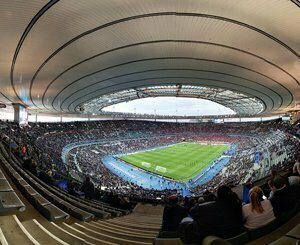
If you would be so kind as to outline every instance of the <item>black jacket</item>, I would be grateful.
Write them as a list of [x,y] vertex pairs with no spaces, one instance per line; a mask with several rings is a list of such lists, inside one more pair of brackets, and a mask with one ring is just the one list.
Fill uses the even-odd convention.
[[223,238],[228,238],[236,236],[244,231],[242,216],[241,207],[239,204],[234,207],[234,205],[230,205],[226,203],[219,201],[214,201],[212,202],[206,203],[196,206],[191,210],[191,214],[194,220],[193,225],[190,226],[193,231],[188,231],[189,240],[187,241],[194,243],[201,243],[203,238],[209,235],[214,235]]
[[81,186],[81,191],[85,193],[85,197],[88,199],[92,199],[94,196],[94,184],[92,182],[88,181],[84,181],[82,187]]
[[299,200],[300,200],[300,186],[288,186],[280,190],[274,192],[273,196],[270,200],[273,207],[273,211],[275,216],[277,217],[281,214],[294,208]]
[[188,214],[187,209],[188,208],[183,207],[178,204],[167,204],[164,209],[163,216],[162,232],[163,231],[177,231],[179,226],[179,224],[183,218],[187,217]]

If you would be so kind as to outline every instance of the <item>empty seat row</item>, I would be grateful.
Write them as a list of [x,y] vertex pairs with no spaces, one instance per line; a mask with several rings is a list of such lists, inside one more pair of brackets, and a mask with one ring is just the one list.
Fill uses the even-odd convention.
[[[31,172],[25,173],[22,169],[24,176],[25,174],[31,178],[33,183],[33,184],[43,189],[46,196],[59,206],[66,206],[69,210],[73,207],[75,207],[91,214],[99,218],[106,219],[111,217],[111,214],[101,209],[96,208],[92,207],[73,199],[61,192],[48,185],[42,181],[40,181],[37,177],[30,173]],[[89,217],[89,219],[85,219],[86,221],[94,217]]]
[[[25,182],[30,184],[30,186],[39,192],[39,194],[59,208],[76,218],[85,221],[92,219],[96,216],[100,218],[109,218],[110,214],[100,210],[89,207],[85,205],[81,205],[81,203],[70,201],[66,196],[62,195],[55,190],[51,187],[40,180],[29,172],[28,173],[12,160],[5,148],[0,143],[0,147],[3,153],[7,158],[10,162],[13,167],[19,172],[17,177],[23,178]],[[21,186],[20,186],[20,189],[25,189]],[[32,199],[29,197],[30,201]],[[24,190],[27,191],[27,188]]]
[[[20,199],[15,192],[9,183],[1,169],[0,170],[0,212],[11,210],[15,210],[24,211],[26,208],[22,201]],[[1,157],[0,160],[2,160]]]
[[[91,207],[94,208],[102,210],[102,211],[110,213],[113,217],[118,217],[122,215],[123,214],[125,215],[130,213],[130,211],[129,210],[125,210],[118,208],[113,207],[108,205],[108,204],[94,200],[84,200],[84,199],[73,196],[57,187],[53,186],[54,187],[48,187],[52,189],[50,190],[55,192],[55,190],[62,193],[63,196],[66,196]],[[10,154],[9,156],[13,161],[14,164],[18,165],[18,166],[29,174],[30,174],[32,178],[36,179],[39,183],[46,185],[46,184],[28,171],[24,169],[23,168],[21,162],[16,158],[14,154]],[[110,216],[103,213],[102,217],[101,215],[98,217],[103,218],[107,218]],[[100,214],[94,214],[97,216]],[[7,151],[6,154],[8,155]]]
[[96,200],[90,200],[90,202],[95,204],[104,206],[108,207],[113,208],[118,211],[122,212],[123,215],[126,215],[130,213],[132,211],[119,208],[113,207],[112,207],[108,204],[104,202]]
[[91,206],[89,207],[94,208],[102,210],[109,213],[114,217],[118,217],[122,215],[123,213],[121,211],[108,207],[106,207],[102,205],[98,205],[89,201],[85,200],[81,198],[76,197],[58,188],[54,188],[56,187],[52,188],[56,190],[56,191],[61,193],[61,195],[63,195],[70,199],[74,199],[72,200],[82,203],[84,205]]
[[[97,217],[104,219],[108,218],[112,216],[117,217],[121,216],[123,214],[121,210],[118,210],[114,208],[109,207],[95,204],[85,200],[73,196],[59,189],[60,188],[50,186],[45,183],[38,178],[30,172],[25,170],[20,166],[21,164],[20,163],[13,154],[10,154],[11,159],[13,160],[12,164],[14,164],[16,168],[18,168],[24,174],[30,175],[30,178],[34,180],[32,180],[33,185],[37,187],[39,189],[44,189],[45,195],[51,199],[55,197],[57,197],[52,201],[57,202],[57,198],[62,199],[76,207],[86,211],[93,214]],[[61,204],[61,200],[59,200],[58,205],[59,207]],[[123,212],[127,214],[129,212]],[[70,204],[69,207],[67,208],[70,208]]]
[[94,207],[99,208],[111,213],[113,217],[118,217],[121,215],[126,215],[130,213],[130,211],[119,208],[114,207],[109,205],[109,204],[99,201],[95,200],[91,200],[83,199],[79,197],[74,196],[70,194],[64,190],[58,187],[54,186],[52,187],[55,189],[61,192],[65,195],[68,195],[69,197],[74,199],[80,202],[82,202]]
[[44,216],[51,221],[61,219],[65,219],[69,218],[69,215],[51,203],[40,194],[23,179],[16,171],[6,160],[6,159],[1,156],[3,165],[7,172],[10,176],[12,180],[32,205]]

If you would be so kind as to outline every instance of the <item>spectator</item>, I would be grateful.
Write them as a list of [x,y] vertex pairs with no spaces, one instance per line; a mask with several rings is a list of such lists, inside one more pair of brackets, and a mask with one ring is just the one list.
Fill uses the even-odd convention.
[[288,182],[290,186],[294,185],[298,185],[299,187],[300,183],[300,176],[298,175],[292,175],[288,177]]
[[299,164],[299,171],[300,169],[300,165],[298,159],[291,170],[290,168],[290,171],[288,179],[288,183],[290,186],[295,185],[300,185],[300,175],[297,170],[296,168],[295,170],[295,165]]
[[171,195],[168,200],[167,204],[166,204],[163,212],[163,216],[162,231],[177,231],[179,226],[179,224],[183,218],[187,217],[188,213],[186,208],[178,204],[178,196],[176,195]]
[[30,172],[36,176],[38,176],[38,168],[37,170],[38,165],[36,161],[33,159],[32,159],[31,163],[28,169]]
[[41,180],[48,184],[53,185],[55,181],[54,177],[53,179],[53,174],[51,170],[47,170],[49,171],[44,172],[46,171],[41,171],[39,177]]
[[182,232],[181,239],[186,243],[194,243],[198,244],[202,242],[203,238],[209,235],[213,235],[218,236],[223,238],[227,238],[235,236],[239,234],[244,230],[243,226],[241,209],[242,207],[241,202],[238,198],[236,194],[227,186],[220,186],[217,191],[217,200],[199,205],[192,209],[191,210],[191,215],[194,219],[193,223],[189,224],[189,227],[184,227],[184,224],[182,224],[183,234]]
[[94,189],[95,191],[94,184],[90,181],[90,177],[87,176],[85,180],[82,185],[80,190],[85,193],[85,198],[90,199],[92,199],[94,196]]
[[207,190],[203,193],[203,197],[205,201],[205,202],[209,202],[216,201],[217,199],[217,198],[213,193],[208,190]]
[[75,184],[73,180],[70,180],[67,185],[67,192],[72,195],[77,195],[75,188]]
[[243,206],[242,209],[244,221],[244,226],[248,229],[254,229],[264,225],[274,220],[275,218],[273,211],[273,208],[270,201],[268,199],[264,200],[263,197],[263,192],[261,188],[257,186],[256,186],[251,189],[250,188],[249,195],[250,203]]
[[300,176],[300,165],[299,158],[294,165],[293,168],[293,172],[294,174],[298,173]]
[[281,214],[285,212],[293,209],[296,205],[300,198],[300,186],[294,185],[292,186],[288,186],[286,181],[283,177],[279,176],[272,181],[271,181],[270,185],[274,194],[273,193],[273,197],[270,200],[273,207],[274,215],[277,217]]

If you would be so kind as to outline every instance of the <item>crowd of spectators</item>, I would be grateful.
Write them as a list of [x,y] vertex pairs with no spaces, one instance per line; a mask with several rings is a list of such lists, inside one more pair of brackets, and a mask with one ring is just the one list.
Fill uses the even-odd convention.
[[[249,190],[249,199],[248,203],[242,201],[237,194],[228,185],[222,185],[218,187],[216,194],[208,192],[202,197],[188,202],[184,199],[173,195],[167,198],[164,210],[162,228],[159,237],[180,237],[185,244],[200,244],[205,237],[209,235],[217,236],[225,239],[237,236],[243,232],[249,230],[254,230],[271,223],[277,218],[288,213],[292,212],[296,213],[300,206],[300,181],[296,184],[288,184],[288,177],[277,174],[269,179],[270,190],[273,194],[268,197],[264,195],[262,188],[255,185]],[[299,173],[294,171],[299,179]]]
[[[299,134],[299,130],[279,122],[249,123],[231,123],[221,124],[207,123],[193,124],[140,121],[131,121],[117,120],[115,121],[101,121],[66,123],[31,123],[26,127],[20,127],[16,124],[9,122],[1,122],[1,136],[8,144],[11,149],[24,158],[24,167],[36,174],[40,174],[47,183],[53,184],[56,179],[68,176],[72,172],[83,180],[88,176],[95,185],[95,193],[99,193],[100,198],[105,198],[106,194],[99,190],[104,187],[117,195],[139,200],[154,201],[171,194],[176,193],[176,190],[167,190],[163,191],[149,190],[123,180],[121,176],[116,175],[109,171],[100,161],[101,157],[108,154],[124,153],[154,146],[161,146],[179,142],[183,140],[190,141],[235,143],[237,147],[237,154],[232,157],[228,166],[205,185],[197,187],[192,190],[196,195],[201,195],[205,190],[216,189],[219,185],[230,184],[238,184],[251,181],[262,175],[258,170],[254,170],[254,153],[259,150],[262,154],[258,169],[262,169],[266,154],[272,159],[284,155],[284,159],[275,166],[283,166],[293,158],[295,151],[299,150],[299,141],[295,140],[294,136]],[[80,148],[76,148],[69,152],[71,156],[76,154],[76,161],[71,161],[66,164],[61,159],[63,149],[68,145],[95,141],[99,143]],[[265,147],[270,153],[262,151],[261,147]]]

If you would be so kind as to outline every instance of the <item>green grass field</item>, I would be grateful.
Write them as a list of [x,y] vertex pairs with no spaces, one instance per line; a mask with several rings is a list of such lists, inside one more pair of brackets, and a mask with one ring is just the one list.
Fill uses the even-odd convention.
[[[167,177],[177,180],[187,180],[192,178],[198,174],[210,164],[229,147],[226,145],[205,145],[194,143],[179,143],[177,144],[157,149],[120,156],[118,158],[126,162],[138,167],[155,173]],[[160,166],[166,168],[166,172],[162,171],[157,171],[155,167]],[[152,166],[144,166],[150,163]]]

